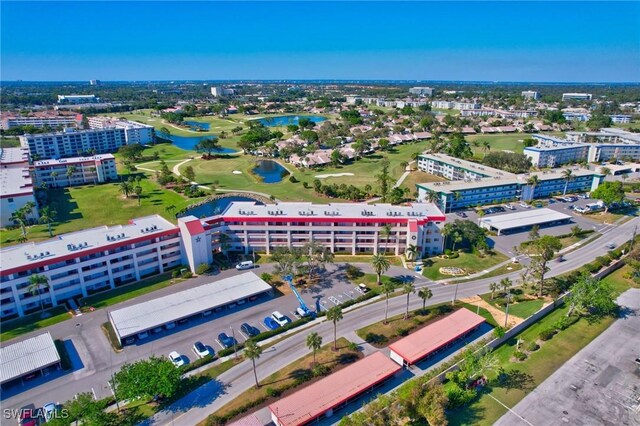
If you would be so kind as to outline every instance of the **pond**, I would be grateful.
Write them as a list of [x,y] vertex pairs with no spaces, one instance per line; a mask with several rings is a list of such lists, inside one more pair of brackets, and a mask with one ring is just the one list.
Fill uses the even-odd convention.
[[[256,200],[246,197],[232,196],[223,198],[222,198],[189,208],[182,214],[180,216],[192,215],[196,217],[207,217],[220,214],[233,202],[257,202]],[[258,204],[263,205],[259,201]]]
[[192,128],[192,130],[201,131],[206,131],[210,130],[210,123],[205,122],[193,121],[184,121],[183,123],[188,126]]
[[276,183],[282,181],[283,177],[287,175],[288,171],[281,165],[275,161],[269,160],[258,160],[255,167],[251,170],[261,177],[264,183]]
[[[170,140],[174,145],[181,149],[193,151],[197,143],[204,139],[210,138],[212,136],[180,136],[169,134],[156,130],[156,135],[161,138],[166,140]],[[215,153],[222,154],[229,154],[237,152],[236,150],[230,148],[222,147]]]
[[295,116],[297,115],[292,115],[288,116],[280,116],[264,118],[258,119],[258,121],[267,127],[286,126],[292,124],[298,125],[300,118],[306,118],[310,119],[313,123],[318,123],[322,122],[326,120],[326,118],[321,116],[303,115]]

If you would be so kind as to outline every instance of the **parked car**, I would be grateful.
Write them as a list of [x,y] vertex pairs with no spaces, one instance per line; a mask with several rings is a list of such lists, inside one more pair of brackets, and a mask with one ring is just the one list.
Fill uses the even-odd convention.
[[225,348],[229,348],[233,346],[233,345],[237,343],[237,341],[232,337],[223,332],[218,335],[218,340]]
[[572,205],[567,206],[566,209],[570,210],[574,210],[575,209],[575,205],[572,204]]
[[358,286],[362,293],[366,293],[370,291],[370,290],[364,283],[360,283]]
[[518,204],[520,205],[519,206],[527,209],[531,208],[527,203],[523,202],[522,202]]
[[254,264],[253,261],[244,261],[239,263],[234,267],[238,270],[243,270],[252,269],[254,268]]
[[213,355],[209,349],[202,343],[202,342],[199,341],[195,342],[192,349],[199,358],[203,358],[209,355]]
[[55,402],[50,402],[45,404],[44,404],[42,409],[45,421],[47,422],[53,418],[58,408],[58,407]]
[[458,211],[459,212],[455,212],[455,216],[456,215],[460,217],[465,218],[467,217],[467,214],[464,212]]
[[515,210],[515,207],[511,204],[506,204],[504,207],[507,209],[511,210]]
[[260,334],[260,330],[255,327],[254,327],[247,323],[243,323],[240,328],[243,333],[250,337],[252,337],[256,336]]
[[270,316],[264,318],[264,321],[263,321],[266,327],[271,330],[274,330],[280,327],[280,325]]
[[281,326],[285,326],[292,321],[287,317],[282,314],[278,311],[274,311],[272,314],[272,318]]
[[173,351],[169,354],[169,358],[172,363],[173,363],[175,367],[179,367],[184,366],[185,362],[183,358],[178,352],[174,351]]

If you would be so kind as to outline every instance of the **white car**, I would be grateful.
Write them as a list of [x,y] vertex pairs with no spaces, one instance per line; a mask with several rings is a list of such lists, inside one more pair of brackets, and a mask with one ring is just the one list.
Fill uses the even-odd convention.
[[56,412],[58,408],[55,402],[50,402],[43,405],[43,412],[46,423],[47,422],[53,418],[54,418]]
[[523,202],[522,202],[518,204],[520,205],[518,206],[520,206],[527,209],[531,207],[527,204]]
[[211,354],[210,350],[202,343],[200,341],[196,341],[192,348],[194,352],[199,358],[203,358]]
[[290,322],[290,319],[281,314],[279,311],[274,311],[271,316],[280,326],[284,326]]
[[507,209],[511,210],[515,210],[515,207],[513,205],[509,204],[505,204],[504,207]]
[[179,367],[184,366],[185,362],[181,355],[177,352],[176,351],[172,351],[169,355],[169,357],[170,361],[175,365],[173,366]]

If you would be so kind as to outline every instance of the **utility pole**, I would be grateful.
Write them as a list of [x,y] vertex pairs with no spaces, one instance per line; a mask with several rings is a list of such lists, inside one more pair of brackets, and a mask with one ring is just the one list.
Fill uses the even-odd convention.
[[634,229],[631,241],[630,242],[629,253],[631,252],[633,247],[636,235],[637,230],[637,226],[638,225],[634,226]]
[[504,326],[505,330],[507,328],[508,318],[509,304],[511,296],[510,290],[508,290],[506,297],[507,302],[506,306],[505,317],[505,322]]
[[455,305],[455,300],[457,299],[458,285],[460,284],[456,283],[455,289],[454,296],[452,300],[452,305]]

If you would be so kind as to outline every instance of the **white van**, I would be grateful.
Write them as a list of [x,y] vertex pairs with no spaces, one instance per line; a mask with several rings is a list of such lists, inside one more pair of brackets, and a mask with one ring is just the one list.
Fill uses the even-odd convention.
[[254,264],[253,261],[243,261],[236,265],[236,269],[239,270],[253,269],[254,268]]

